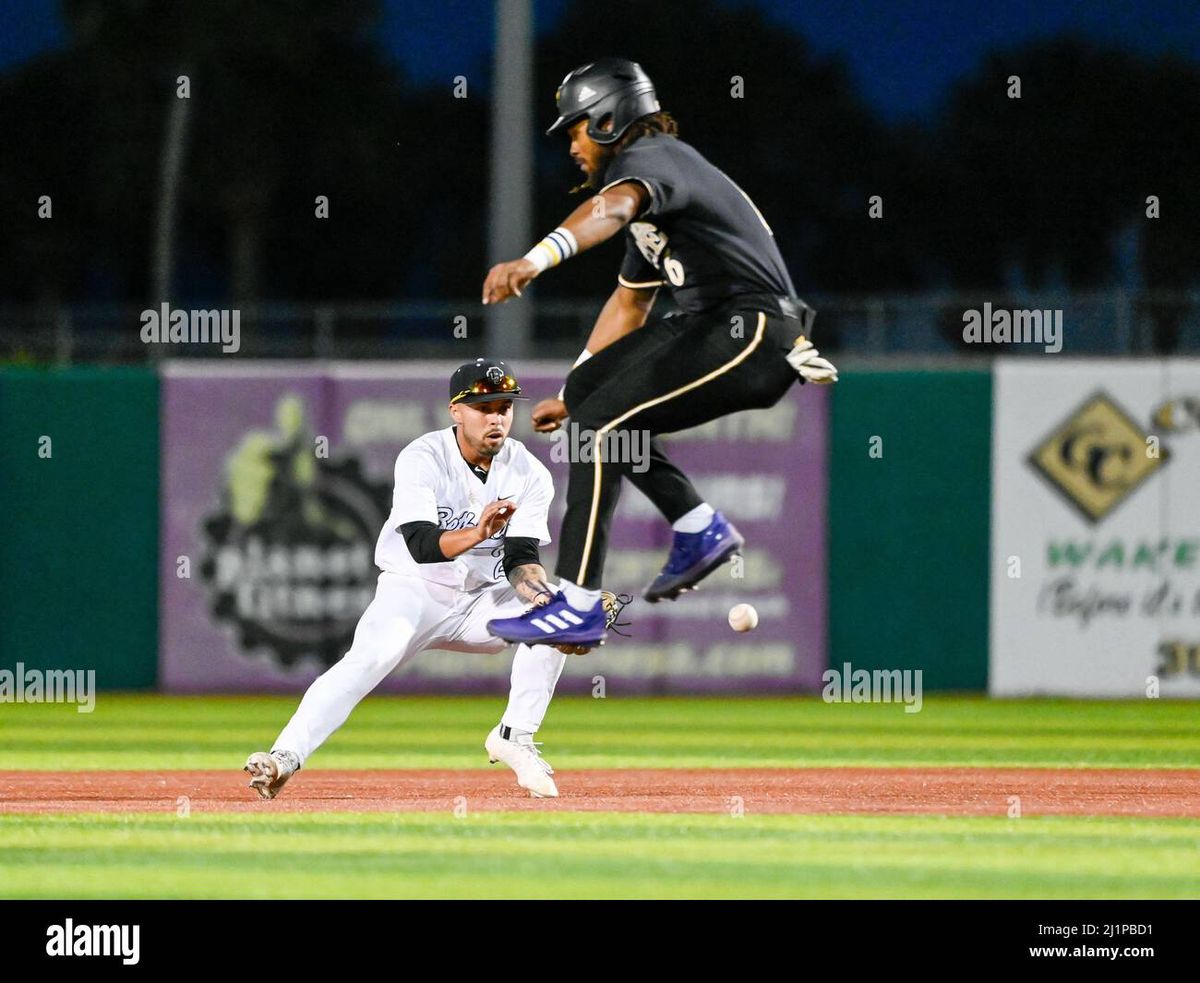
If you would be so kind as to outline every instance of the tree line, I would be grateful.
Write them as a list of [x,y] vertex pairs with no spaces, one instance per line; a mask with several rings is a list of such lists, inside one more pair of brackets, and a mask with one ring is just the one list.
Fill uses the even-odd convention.
[[[379,7],[373,0],[296,0],[286,5],[245,4],[232,0],[180,5],[64,0],[69,44],[0,76],[0,297],[6,302],[151,302],[152,249],[170,111],[185,76],[189,89],[175,226],[174,295],[181,301],[474,299],[485,272],[490,98],[486,71],[456,94],[452,65],[442,86],[418,86],[390,59],[378,40]],[[803,37],[767,20],[758,10],[706,1],[577,0],[537,45],[536,233],[551,228],[577,203],[568,190],[578,179],[564,140],[539,136],[554,115],[553,94],[565,71],[605,50],[638,60],[651,73],[682,134],[746,189],[768,218],[801,294],[1038,288],[1195,287],[1200,263],[1200,201],[1194,178],[1200,153],[1200,66],[1178,58],[1150,58],[1066,36],[993,53],[949,92],[936,116],[922,123],[885,124],[865,101],[840,61],[818,57]],[[611,288],[621,244],[608,243],[537,285],[542,297],[603,297]]]

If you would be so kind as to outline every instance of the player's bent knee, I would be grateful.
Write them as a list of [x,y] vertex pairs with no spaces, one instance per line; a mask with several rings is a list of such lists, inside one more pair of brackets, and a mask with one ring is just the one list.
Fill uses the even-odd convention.
[[356,636],[354,643],[344,656],[342,662],[368,677],[373,677],[385,675],[394,669],[405,656],[414,634],[409,631],[402,633],[397,632],[387,633],[367,639],[361,639]]
[[342,661],[357,674],[366,679],[380,678],[389,673],[397,666],[403,657],[403,651],[397,651],[389,648],[385,651],[357,651],[353,649],[346,653]]

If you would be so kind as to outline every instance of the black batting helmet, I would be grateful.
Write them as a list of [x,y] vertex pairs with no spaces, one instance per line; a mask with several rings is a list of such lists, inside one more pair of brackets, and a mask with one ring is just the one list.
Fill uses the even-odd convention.
[[[653,83],[639,65],[626,59],[608,57],[577,67],[564,78],[556,93],[556,103],[560,116],[545,133],[551,135],[569,127],[582,118],[588,118],[587,134],[598,144],[610,144],[618,140],[633,122],[660,109]],[[602,131],[599,126],[609,116],[614,126],[611,132]]]

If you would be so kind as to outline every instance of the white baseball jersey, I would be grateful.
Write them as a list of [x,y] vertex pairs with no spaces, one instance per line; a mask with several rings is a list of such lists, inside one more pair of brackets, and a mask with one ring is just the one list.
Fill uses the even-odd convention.
[[[503,551],[505,535],[535,538],[541,546],[549,543],[548,512],[554,494],[550,471],[518,441],[507,437],[499,454],[492,459],[486,482],[482,482],[461,454],[453,426],[426,434],[409,443],[399,454],[395,466],[395,484],[391,514],[377,542],[375,562],[384,571],[412,576],[468,591],[504,580]],[[405,523],[417,521],[434,522],[441,530],[455,530],[476,525],[485,505],[499,499],[511,499],[519,506],[506,528],[494,537],[445,563],[416,563],[399,528]]]

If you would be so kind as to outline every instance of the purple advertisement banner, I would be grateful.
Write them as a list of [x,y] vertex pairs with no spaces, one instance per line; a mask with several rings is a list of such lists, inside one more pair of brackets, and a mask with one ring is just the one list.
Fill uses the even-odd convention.
[[[445,387],[454,364],[269,363],[244,364],[169,363],[162,388],[162,449],[160,687],[167,692],[300,692],[348,649],[358,617],[375,592],[374,543],[390,509],[393,466],[399,450],[421,434],[450,425]],[[586,656],[568,658],[558,691],[589,692],[597,675],[628,693],[817,692],[827,663],[826,571],[828,390],[798,385],[775,408],[737,414],[663,439],[667,451],[707,500],[736,524],[747,540],[743,557],[711,574],[696,592],[651,606],[640,593],[665,561],[672,535],[669,525],[637,490],[626,482],[617,510],[605,573],[605,588],[634,595],[622,618],[631,637],[615,637]],[[379,692],[504,692],[512,648],[497,656],[434,651],[417,654],[381,684]],[[557,489],[549,527],[556,538],[565,504],[567,469],[561,438],[532,433],[528,404],[521,405],[511,434],[550,467]],[[520,367],[522,385],[535,399],[557,392],[567,366],[528,362]],[[743,601],[755,606],[760,624],[750,633],[735,633],[726,621],[730,608]],[[542,549],[544,566],[553,574],[557,544]]]

